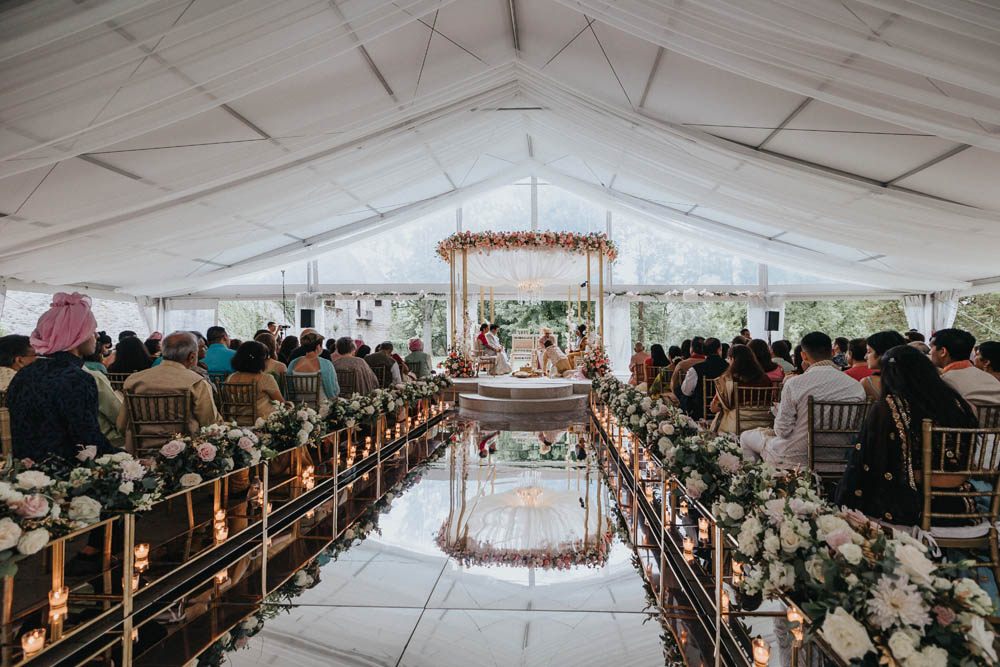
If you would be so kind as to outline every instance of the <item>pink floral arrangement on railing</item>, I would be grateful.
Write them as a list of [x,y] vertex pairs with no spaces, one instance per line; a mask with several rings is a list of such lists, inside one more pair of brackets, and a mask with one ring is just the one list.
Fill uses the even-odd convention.
[[579,234],[571,232],[555,232],[547,230],[543,232],[527,231],[505,232],[460,232],[447,237],[439,242],[436,253],[446,262],[450,261],[450,251],[463,249],[484,252],[495,250],[562,249],[569,252],[582,253],[589,251],[603,253],[609,262],[614,262],[618,254],[618,249],[612,240],[604,233]]

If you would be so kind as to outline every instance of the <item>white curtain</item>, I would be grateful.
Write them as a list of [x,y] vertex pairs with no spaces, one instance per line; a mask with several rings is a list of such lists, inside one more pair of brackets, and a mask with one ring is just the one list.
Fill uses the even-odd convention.
[[957,314],[958,302],[957,292],[953,291],[941,291],[933,293],[933,331],[949,328],[953,326]]
[[140,316],[144,321],[149,332],[151,333],[158,330],[157,311],[158,310],[156,301],[148,297],[136,297],[136,305]]
[[[575,285],[587,279],[586,255],[558,249],[554,250],[532,250],[497,250],[482,252],[470,250],[467,254],[468,271],[470,284],[489,286],[514,286],[526,281],[537,281],[543,287],[554,285]],[[592,259],[592,278],[597,279],[597,257]]]
[[2,320],[3,313],[6,300],[7,290],[7,285],[5,279],[0,279],[0,320]]
[[971,0],[928,2],[917,0],[703,0],[556,0],[602,22],[683,55],[742,76],[905,127],[992,150],[1000,150],[1000,136],[995,129],[1000,122],[1000,8],[994,3]]
[[931,304],[927,295],[916,294],[918,295],[907,295],[902,298],[904,311],[907,321],[908,327],[916,330],[928,336],[934,328],[931,319]]
[[191,330],[198,331],[204,335],[209,327],[215,325],[219,299],[168,299],[165,308],[165,314],[164,333],[182,330]]
[[632,352],[630,309],[630,302],[627,297],[612,295],[605,298],[605,346],[613,371],[617,373],[626,373]]

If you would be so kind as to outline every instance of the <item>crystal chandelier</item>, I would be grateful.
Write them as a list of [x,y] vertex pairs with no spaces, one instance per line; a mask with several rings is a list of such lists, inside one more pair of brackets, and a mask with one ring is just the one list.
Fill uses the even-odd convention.
[[538,280],[524,280],[517,283],[518,298],[521,303],[526,303],[537,304],[541,302],[541,296],[544,286],[542,282]]

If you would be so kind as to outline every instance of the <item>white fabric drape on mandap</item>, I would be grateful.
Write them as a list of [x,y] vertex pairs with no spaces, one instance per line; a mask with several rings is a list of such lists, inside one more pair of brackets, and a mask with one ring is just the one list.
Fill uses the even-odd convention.
[[629,299],[621,295],[612,295],[605,298],[605,346],[613,371],[619,373],[626,373],[632,352],[630,305]]
[[[542,286],[557,285],[576,285],[587,278],[586,255],[559,249],[551,250],[524,249],[526,250],[501,250],[481,252],[477,250],[470,250],[467,255],[469,278],[470,284],[490,286],[511,285],[515,286],[525,282],[539,282]],[[597,272],[597,257],[592,257],[592,276],[596,282]]]

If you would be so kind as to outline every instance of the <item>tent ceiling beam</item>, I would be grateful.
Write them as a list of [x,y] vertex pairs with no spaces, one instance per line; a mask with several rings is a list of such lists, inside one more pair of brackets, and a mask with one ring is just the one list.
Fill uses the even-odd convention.
[[902,174],[886,182],[885,187],[893,186],[896,183],[954,156],[963,152],[972,146],[968,144],[961,144],[908,170]]
[[512,43],[515,54],[519,54],[520,52],[519,34],[517,17],[516,0],[508,0],[509,13],[511,30]]
[[342,21],[351,39],[355,43],[360,54],[371,72],[372,72],[388,95],[394,102],[398,102],[397,97],[386,79],[375,63],[365,45],[358,37],[354,29],[344,15],[338,4],[337,0],[329,0],[330,7],[336,15],[338,19]]
[[146,180],[142,176],[116,166],[110,164],[104,161],[87,154],[80,154],[78,159],[98,167],[105,169],[114,173],[132,180],[141,181]]
[[665,50],[662,46],[659,46],[655,56],[641,96],[637,107],[640,108],[644,107],[650,91],[659,69]]
[[815,98],[807,97],[780,122],[756,147],[758,150],[762,149],[780,132],[804,110]]

